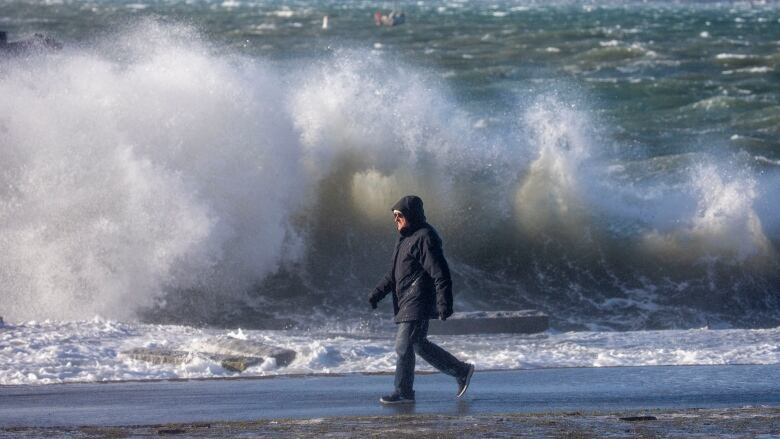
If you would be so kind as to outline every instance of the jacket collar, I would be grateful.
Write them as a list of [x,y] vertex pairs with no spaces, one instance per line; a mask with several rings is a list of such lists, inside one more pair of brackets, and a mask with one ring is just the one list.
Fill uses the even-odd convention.
[[409,226],[405,228],[401,231],[399,233],[402,237],[406,237],[410,236],[420,229],[428,225],[424,222],[422,223],[410,224]]

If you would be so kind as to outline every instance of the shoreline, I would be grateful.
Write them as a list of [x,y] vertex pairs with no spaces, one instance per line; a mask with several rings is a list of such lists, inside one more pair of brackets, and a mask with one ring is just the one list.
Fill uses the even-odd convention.
[[140,437],[164,435],[182,435],[188,437],[216,438],[255,435],[265,437],[280,437],[318,438],[325,434],[329,437],[483,437],[516,437],[520,434],[536,437],[650,437],[663,436],[710,437],[714,435],[737,435],[741,437],[754,437],[766,435],[780,435],[780,406],[706,409],[659,409],[624,411],[581,411],[557,413],[516,413],[464,415],[418,414],[396,414],[384,416],[346,416],[299,419],[275,419],[240,421],[222,421],[187,423],[167,423],[143,425],[53,427],[32,427],[0,428],[0,438],[26,438],[64,436],[84,438],[103,437]]
[[[70,381],[36,384],[0,384],[0,388],[60,386],[67,385],[102,385],[142,383],[193,382],[259,380],[266,380],[286,378],[294,379],[363,376],[393,376],[395,371],[370,371],[368,372],[339,372],[329,373],[325,372],[255,375],[197,377],[183,378],[179,377],[173,378],[159,378],[93,381]],[[477,369],[477,372],[504,373],[542,371],[569,370],[612,369],[665,368],[735,367],[750,366],[766,366],[778,363],[729,363],[727,364],[670,364],[636,365],[579,366],[565,366],[526,368],[495,368]],[[436,375],[442,373],[435,370],[417,370],[415,375]]]

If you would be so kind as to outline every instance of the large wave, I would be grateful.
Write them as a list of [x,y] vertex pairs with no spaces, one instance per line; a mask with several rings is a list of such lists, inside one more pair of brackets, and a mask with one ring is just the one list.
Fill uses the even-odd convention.
[[222,53],[189,28],[150,21],[102,42],[48,54],[34,54],[0,63],[0,244],[0,286],[3,292],[0,313],[10,320],[103,317],[228,325],[270,315],[342,317],[360,315],[366,291],[387,267],[394,239],[388,208],[402,195],[415,192],[424,199],[429,219],[441,231],[454,274],[459,309],[537,307],[550,313],[556,326],[624,329],[698,326],[710,323],[762,326],[779,324],[776,205],[768,200],[778,177],[754,172],[739,155],[726,157],[685,155],[618,160],[607,137],[602,137],[585,100],[550,91],[519,102],[512,126],[488,129],[478,122],[484,115],[466,113],[436,76],[381,54],[343,49],[317,59],[275,62]]
[[0,141],[0,183],[3,250],[0,277],[4,295],[2,312],[11,319],[50,318],[66,319],[95,314],[131,319],[138,309],[164,302],[166,289],[203,291],[198,300],[206,302],[235,294],[276,269],[285,252],[290,232],[287,219],[301,196],[305,179],[298,164],[302,148],[288,116],[276,110],[286,97],[277,86],[281,78],[260,63],[234,58],[213,56],[189,29],[147,22],[141,29],[116,36],[114,45],[70,49],[56,54],[40,54],[4,62],[0,79],[0,124],[3,134]]

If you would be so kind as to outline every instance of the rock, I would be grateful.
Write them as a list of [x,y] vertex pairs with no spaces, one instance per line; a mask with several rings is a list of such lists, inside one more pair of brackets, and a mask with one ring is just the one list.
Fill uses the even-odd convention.
[[240,339],[229,337],[215,337],[202,341],[200,347],[205,352],[220,355],[255,358],[255,357],[268,358],[274,358],[277,365],[281,367],[289,365],[295,359],[296,355],[295,351],[270,345],[257,341]]
[[454,313],[447,321],[431,320],[429,326],[429,334],[438,335],[458,335],[488,333],[520,333],[525,334],[542,332],[549,329],[549,317],[541,312],[533,310],[521,310],[517,311],[479,311]]
[[135,348],[127,351],[123,351],[122,355],[136,360],[143,361],[154,364],[184,364],[192,360],[193,356],[201,355],[217,362],[226,369],[235,372],[242,372],[255,365],[263,362],[263,357],[257,357],[238,355],[207,354],[195,352],[179,351],[171,349],[153,348]]
[[224,357],[220,359],[219,356],[211,357],[220,362],[221,366],[226,369],[231,371],[238,372],[243,372],[248,368],[255,365],[262,363],[264,359],[260,357],[244,357],[240,356]]
[[227,337],[216,337],[202,342],[200,348],[197,352],[159,348],[136,348],[121,352],[122,354],[132,359],[149,362],[153,364],[184,364],[188,362],[195,356],[202,356],[218,362],[227,370],[241,372],[252,366],[263,363],[266,358],[273,358],[278,366],[282,367],[291,363],[296,358],[296,352],[288,349],[281,348],[250,340],[244,340]]
[[157,430],[157,434],[160,435],[166,435],[181,434],[186,433],[186,429],[176,428],[161,428]]
[[621,417],[618,419],[625,421],[633,422],[642,421],[654,421],[658,419],[654,416],[630,416],[628,417]]
[[173,364],[177,365],[186,363],[192,358],[192,354],[186,351],[174,350],[159,348],[134,348],[134,349],[123,351],[122,354],[135,360],[145,361],[154,364]]

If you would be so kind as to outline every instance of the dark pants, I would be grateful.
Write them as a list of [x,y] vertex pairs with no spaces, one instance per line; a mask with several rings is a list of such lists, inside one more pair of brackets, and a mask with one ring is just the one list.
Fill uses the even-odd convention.
[[396,391],[405,396],[413,396],[413,390],[415,359],[415,353],[421,357],[438,370],[454,377],[464,376],[468,369],[466,363],[459,361],[451,354],[427,339],[428,325],[428,319],[398,323],[398,329],[395,344],[397,356],[395,382]]

